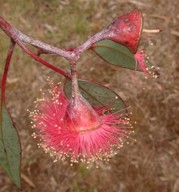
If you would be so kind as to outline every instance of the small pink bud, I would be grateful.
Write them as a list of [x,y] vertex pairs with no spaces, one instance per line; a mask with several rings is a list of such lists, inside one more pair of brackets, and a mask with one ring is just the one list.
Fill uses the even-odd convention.
[[137,49],[140,38],[142,27],[143,20],[141,11],[136,9],[126,15],[120,16],[112,23],[108,26],[107,33],[105,34],[107,39],[114,41],[125,46],[133,53],[135,53]]

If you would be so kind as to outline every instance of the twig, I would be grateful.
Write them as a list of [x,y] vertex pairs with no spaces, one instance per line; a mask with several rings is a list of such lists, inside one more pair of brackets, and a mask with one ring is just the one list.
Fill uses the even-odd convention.
[[18,40],[16,41],[19,46],[20,47],[21,47],[24,52],[25,52],[34,59],[42,64],[55,71],[61,74],[68,79],[70,79],[70,76],[66,73],[64,73],[66,72],[62,70],[58,68],[57,68],[54,66],[50,64],[41,58],[37,55],[35,54],[30,50],[21,42]]
[[129,0],[130,3],[135,4],[138,6],[150,7],[148,3],[143,3],[136,0]]
[[68,59],[70,59],[71,58],[73,54],[72,52],[63,50],[52,46],[42,42],[38,40],[36,40],[24,34],[20,31],[14,27],[9,24],[4,18],[0,17],[0,28],[11,38],[16,42],[18,41],[16,40],[27,43],[39,48],[48,52],[54,53],[58,55],[62,56]]
[[32,187],[35,188],[36,186],[35,185],[25,174],[21,173],[21,178],[28,184]]
[[16,28],[10,25],[5,19],[0,16],[0,28],[23,49],[25,49],[21,46],[23,42],[24,43],[27,43],[41,50],[42,52],[47,53],[52,53],[63,57],[67,59],[72,63],[74,63],[78,60],[79,60],[81,53],[83,53],[85,51],[95,43],[99,41],[104,39],[104,38],[103,34],[105,33],[105,29],[96,34],[90,38],[83,44],[76,48],[71,50],[71,49],[64,50],[50,45],[42,42],[26,35]]
[[1,105],[5,102],[5,91],[6,83],[7,79],[8,71],[10,64],[14,49],[15,45],[15,43],[11,38],[10,43],[10,44],[7,57],[6,60],[6,62],[3,75],[1,83],[1,100],[0,104],[1,102],[0,106]]
[[159,33],[163,30],[159,29],[143,29],[143,32],[147,33],[151,33],[156,34],[154,33]]
[[173,30],[171,30],[171,34],[176,36],[179,37],[179,31]]

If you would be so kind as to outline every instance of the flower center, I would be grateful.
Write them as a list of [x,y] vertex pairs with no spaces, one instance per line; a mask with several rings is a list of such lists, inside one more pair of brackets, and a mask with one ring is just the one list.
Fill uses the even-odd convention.
[[70,132],[80,133],[83,132],[90,131],[96,129],[100,127],[101,123],[100,117],[98,115],[88,102],[81,96],[75,99],[72,99],[67,107],[66,113],[64,118],[65,126]]

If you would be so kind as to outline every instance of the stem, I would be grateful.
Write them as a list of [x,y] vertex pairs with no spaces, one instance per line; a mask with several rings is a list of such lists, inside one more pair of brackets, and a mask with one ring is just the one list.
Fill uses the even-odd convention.
[[49,68],[55,71],[56,72],[60,73],[61,74],[68,79],[70,79],[70,76],[62,70],[50,64],[35,54],[24,45],[21,41],[18,40],[16,41],[19,46],[20,47],[21,47],[23,51],[33,58],[35,60],[39,62]]
[[5,19],[0,16],[0,28],[11,38],[16,42],[17,39],[22,42],[24,42],[30,44],[47,52],[52,53],[59,55],[68,59],[72,59],[73,57],[73,53],[72,51],[68,51],[57,48],[42,42],[38,40],[36,40],[24,34],[20,31],[14,27],[9,24]]
[[76,63],[71,63],[71,73],[72,87],[72,96],[73,98],[77,98],[79,95],[78,78],[77,80],[77,78]]
[[104,35],[106,31],[106,29],[103,29],[103,30],[99,32],[90,38],[84,43],[75,49],[74,51],[76,55],[79,55],[90,48],[93,44],[105,39],[105,36]]
[[1,107],[2,105],[5,101],[5,91],[7,76],[10,64],[10,63],[14,49],[15,45],[15,42],[11,39],[9,48],[7,58],[6,57],[6,62],[3,75],[1,83]]
[[[79,94],[78,82],[77,78],[76,69],[76,63],[79,59],[81,54],[90,48],[93,44],[102,40],[106,38],[105,37],[106,29],[104,29],[93,36],[86,41],[85,43],[74,49],[69,49],[63,50],[52,46],[42,42],[38,40],[36,40],[24,34],[20,31],[14,27],[9,24],[5,19],[0,16],[0,27],[14,42],[18,44],[21,49],[31,57],[42,64],[51,69],[61,74],[67,78],[68,79],[72,79],[72,96],[76,98]],[[66,73],[62,70],[55,67],[39,57],[40,53],[47,53],[52,54],[50,53],[56,54],[65,58],[69,60],[71,64],[71,77]],[[35,54],[24,45],[24,43],[27,43],[35,47],[39,50],[38,55]]]
[[[64,49],[66,50],[60,49],[58,48],[42,42],[26,35],[14,27],[9,24],[5,19],[0,16],[0,28],[12,39],[18,44],[23,43],[21,42],[27,43],[41,50],[42,52],[47,53],[52,53],[63,57],[67,59],[72,63],[76,63],[79,59],[81,54],[92,46],[93,44],[106,38],[105,34],[106,30],[107,29],[104,29],[93,36],[86,41],[85,43],[74,49]],[[23,49],[22,45],[21,48]]]

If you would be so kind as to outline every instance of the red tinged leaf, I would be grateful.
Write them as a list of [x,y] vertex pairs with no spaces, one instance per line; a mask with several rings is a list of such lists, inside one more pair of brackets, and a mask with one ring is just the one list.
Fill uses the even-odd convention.
[[2,104],[2,108],[0,114],[0,164],[6,172],[14,184],[15,183],[19,188],[20,186],[20,146],[19,137],[16,128],[15,128],[11,118],[9,115],[7,110],[5,104]]
[[1,90],[0,111],[0,164],[6,172],[14,184],[15,183],[19,188],[20,186],[20,163],[21,153],[19,137],[17,131],[9,114],[6,107],[5,102],[5,90],[8,71],[13,52],[15,45],[14,41],[11,40],[10,43],[9,50],[7,55],[6,62],[3,75],[1,82]]

